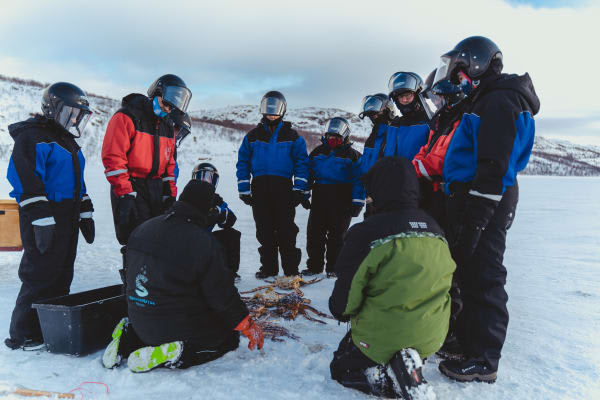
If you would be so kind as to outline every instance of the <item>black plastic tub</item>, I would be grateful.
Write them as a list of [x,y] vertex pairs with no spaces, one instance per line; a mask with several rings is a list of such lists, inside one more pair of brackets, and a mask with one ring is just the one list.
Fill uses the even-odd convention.
[[111,334],[118,321],[127,314],[127,304],[122,293],[122,285],[114,285],[106,287],[48,299],[36,303],[31,306],[37,310],[45,344],[50,352],[80,356],[94,352],[105,347],[111,341]]

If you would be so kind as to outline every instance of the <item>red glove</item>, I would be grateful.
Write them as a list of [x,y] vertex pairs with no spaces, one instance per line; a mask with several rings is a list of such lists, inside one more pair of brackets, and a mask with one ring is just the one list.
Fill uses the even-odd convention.
[[264,335],[260,327],[256,324],[252,318],[248,314],[235,328],[235,330],[239,331],[245,336],[249,339],[248,349],[254,350],[258,344],[258,349],[262,349],[264,342]]

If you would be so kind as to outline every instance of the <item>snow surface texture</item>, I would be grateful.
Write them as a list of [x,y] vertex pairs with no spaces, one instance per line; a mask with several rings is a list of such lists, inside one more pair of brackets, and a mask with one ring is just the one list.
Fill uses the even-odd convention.
[[[436,367],[440,359],[429,357],[422,372],[440,399],[600,399],[600,269],[597,264],[600,257],[600,212],[597,201],[600,196],[600,178],[520,177],[521,195],[516,220],[509,233],[505,263],[508,269],[509,308],[511,321],[496,384],[464,384],[451,381],[441,375]],[[265,342],[264,352],[249,351],[244,337],[238,349],[211,363],[181,371],[160,369],[144,374],[133,374],[123,367],[109,371],[102,366],[102,351],[81,358],[40,352],[11,351],[0,344],[0,383],[54,391],[66,392],[86,381],[104,382],[110,387],[110,399],[193,399],[197,398],[296,399],[359,399],[368,397],[343,387],[330,379],[329,366],[333,352],[346,331],[346,325],[330,321],[324,326],[299,317],[296,321],[282,321],[282,325],[301,338],[298,342],[287,340],[283,343]],[[118,283],[120,262],[119,246],[114,236],[109,200],[109,187],[103,175],[103,167],[97,161],[89,163],[85,174],[87,186],[95,205],[96,241],[90,246],[80,237],[72,293]],[[217,148],[222,142],[206,141],[204,155],[219,168],[222,177],[218,191],[239,217],[235,227],[243,233],[239,289],[248,290],[264,283],[253,278],[259,264],[255,228],[250,209],[238,200],[235,176],[235,153]],[[17,274],[21,253],[0,253],[0,325],[7,336],[11,313],[20,284]],[[302,289],[318,310],[328,311],[327,300],[335,283],[331,278]],[[298,244],[305,256],[307,211],[299,207],[295,218],[299,227]],[[192,163],[182,164],[179,187],[183,187],[191,173]],[[7,198],[10,187],[6,179],[0,179],[0,198]],[[92,397],[87,392],[85,399],[106,397],[97,387]],[[6,176],[7,161],[1,161],[0,176]]]

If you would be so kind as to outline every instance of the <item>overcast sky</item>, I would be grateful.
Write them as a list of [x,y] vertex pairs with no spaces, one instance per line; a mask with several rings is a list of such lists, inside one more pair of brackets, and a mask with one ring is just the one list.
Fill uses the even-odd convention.
[[290,107],[319,106],[358,111],[362,96],[377,92],[387,92],[387,82],[391,74],[400,70],[417,72],[424,78],[438,63],[440,56],[466,36],[483,35],[495,41],[503,51],[505,72],[530,74],[541,101],[540,120],[544,119],[545,134],[596,136],[600,145],[600,103],[597,99],[600,89],[600,0],[568,0],[364,1],[265,1],[259,0],[237,1],[118,1],[102,0],[89,2],[61,1],[0,0],[0,74],[50,82],[63,80],[73,82],[87,91],[119,98],[133,91],[144,92],[155,78],[165,73],[174,73],[182,77],[194,92],[190,109],[211,108],[237,104],[257,104],[266,90],[279,89],[286,95]]

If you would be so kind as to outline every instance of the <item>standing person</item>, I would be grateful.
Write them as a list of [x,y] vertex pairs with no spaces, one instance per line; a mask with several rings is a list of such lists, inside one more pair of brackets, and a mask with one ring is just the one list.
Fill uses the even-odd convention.
[[302,252],[296,246],[296,237],[299,229],[294,222],[295,208],[301,203],[307,204],[307,186],[309,175],[309,164],[305,141],[291,126],[290,122],[283,121],[287,106],[284,96],[279,91],[269,91],[261,99],[260,112],[263,116],[260,123],[245,136],[239,150],[237,168],[238,189],[241,201],[251,206],[256,226],[256,237],[261,245],[259,249],[261,266],[256,275],[258,280],[277,275],[279,270],[278,251],[281,256],[281,261],[284,274],[288,276],[297,275]]
[[122,319],[113,331],[113,339],[104,352],[103,365],[107,368],[118,366],[122,360],[127,359],[129,369],[134,372],[146,372],[158,367],[185,368],[214,360],[239,347],[239,333],[249,338],[249,349],[262,348],[264,337],[260,327],[254,322],[234,285],[233,274],[227,269],[219,243],[208,230],[211,224],[208,215],[214,203],[214,185],[204,180],[192,179],[186,186],[179,198],[166,215],[155,217],[141,224],[130,236],[127,248],[128,263],[126,293],[129,317]]
[[132,93],[122,99],[122,108],[115,113],[108,124],[102,147],[102,159],[105,169],[105,175],[111,186],[111,200],[116,236],[122,246],[123,268],[126,269],[125,248],[129,235],[133,229],[145,220],[161,214],[174,203],[177,193],[174,171],[176,165],[174,157],[175,151],[174,126],[167,114],[176,109],[185,113],[192,95],[182,79],[175,75],[170,74],[159,77],[147,91],[148,96]]
[[[447,215],[447,197],[442,188],[442,181],[444,161],[448,147],[461,120],[465,109],[469,102],[465,100],[466,96],[459,85],[454,85],[448,80],[440,81],[432,88],[436,70],[429,73],[423,95],[435,113],[430,123],[431,129],[427,144],[423,146],[412,161],[420,184],[421,192],[421,207],[433,217],[444,231],[448,232]],[[452,300],[452,310],[448,335],[442,347],[437,354],[444,358],[457,359],[463,357],[461,346],[458,342],[456,333],[458,318],[462,308],[462,300],[460,294],[460,283],[455,273],[450,292]]]
[[13,188],[10,194],[19,204],[20,232],[24,250],[18,272],[22,283],[11,318],[10,337],[5,340],[6,346],[12,349],[35,349],[44,345],[37,312],[30,307],[36,300],[69,294],[73,277],[79,229],[88,243],[93,243],[95,234],[92,202],[86,191],[84,176],[85,159],[75,139],[80,137],[92,113],[85,93],[72,83],[58,82],[45,89],[42,99],[42,114],[8,126],[9,132],[15,141],[6,176]]
[[459,42],[454,49],[443,55],[434,80],[434,85],[447,80],[462,87],[469,103],[448,147],[443,165],[443,177],[446,192],[450,195],[448,202],[449,234],[452,252],[457,265],[457,275],[460,281],[464,309],[459,317],[458,338],[464,352],[465,360],[459,361],[447,360],[440,363],[440,369],[443,374],[460,381],[495,381],[508,323],[507,296],[505,288],[507,270],[502,263],[506,245],[506,234],[514,219],[518,198],[517,173],[526,167],[534,141],[535,125],[533,117],[539,110],[540,103],[528,73],[522,76],[502,74],[502,53],[496,44],[487,38],[475,35]]
[[[382,93],[378,93],[374,95],[368,95],[363,98],[359,119],[363,119],[366,116],[372,121],[372,130],[364,144],[363,153],[360,160],[360,175],[366,174],[376,161],[384,156],[384,151],[387,139],[387,132],[390,123],[395,115],[393,106],[388,96]],[[372,200],[367,196],[366,200],[364,217],[366,218],[372,214]]]
[[[207,226],[207,230],[213,233],[221,245],[223,250],[226,265],[233,273],[237,282],[242,278],[238,274],[240,259],[240,246],[241,232],[233,228],[237,218],[228,205],[216,191],[219,180],[219,174],[217,169],[212,163],[200,163],[194,167],[192,174],[192,179],[207,182],[211,184],[215,190],[213,206],[209,211],[208,217],[209,223]],[[222,229],[215,231],[213,230],[216,224]]]
[[330,311],[337,320],[350,322],[351,329],[342,340],[330,366],[332,378],[345,386],[378,396],[410,399],[417,385],[422,392],[424,382],[421,372],[422,358],[428,357],[439,349],[447,333],[450,310],[450,297],[448,293],[455,266],[442,231],[433,218],[418,207],[419,187],[411,162],[403,157],[385,157],[377,162],[363,178],[367,193],[374,201],[375,215],[349,228],[344,240],[344,245],[335,265],[335,271],[338,277],[329,301]]
[[325,252],[327,248],[326,269],[327,277],[335,277],[334,266],[343,243],[343,236],[349,226],[352,217],[358,216],[365,202],[365,196],[364,189],[360,180],[360,153],[352,148],[352,144],[349,140],[350,128],[348,121],[343,118],[335,117],[327,122],[326,131],[321,139],[322,144],[313,150],[309,156],[310,162],[310,178],[309,183],[312,190],[312,200],[307,229],[307,249],[308,257],[306,270],[302,271],[302,275],[309,276],[322,273]]
[[389,92],[389,96],[403,116],[396,116],[389,124],[393,127],[388,130],[388,137],[384,151],[384,156],[400,156],[412,160],[422,146],[426,143],[429,132],[429,122],[430,118],[426,112],[426,108],[421,95],[423,87],[423,82],[421,78],[418,74],[411,72],[397,72],[391,76],[388,84]]

